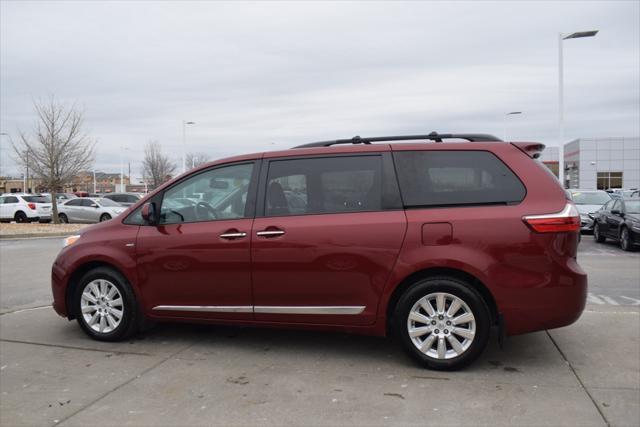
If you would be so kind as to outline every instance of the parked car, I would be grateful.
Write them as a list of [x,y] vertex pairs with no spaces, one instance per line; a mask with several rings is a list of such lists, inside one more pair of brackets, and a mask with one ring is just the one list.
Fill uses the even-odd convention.
[[590,214],[592,214],[598,210],[606,203],[612,199],[607,192],[600,190],[591,190],[569,189],[569,193],[572,200],[576,206],[580,214],[581,224],[581,231],[593,231],[593,220]]
[[103,197],[114,201],[118,203],[123,206],[130,206],[138,202],[143,196],[142,194],[138,193],[106,193]]
[[[162,185],[116,220],[93,226],[67,239],[51,270],[54,307],[59,315],[75,320],[91,338],[107,341],[123,340],[136,332],[143,321],[184,321],[339,330],[372,335],[397,335],[406,351],[429,369],[457,369],[478,358],[495,326],[499,337],[559,327],[573,323],[583,311],[587,292],[587,277],[576,261],[580,224],[579,213],[554,176],[537,160],[545,145],[534,143],[507,143],[489,135],[431,135],[348,139],[303,145],[290,150],[238,156],[206,164]],[[214,194],[193,204],[181,201],[197,192]],[[379,141],[417,140],[412,143],[370,144]],[[469,142],[441,142],[451,139],[464,139]]]
[[594,216],[594,238],[599,243],[605,242],[607,238],[618,241],[622,249],[626,251],[633,251],[634,247],[640,245],[640,198],[622,198],[611,200],[599,211]]
[[61,222],[66,223],[93,223],[107,221],[117,216],[126,210],[126,208],[109,199],[87,198],[82,197],[70,200],[58,207],[58,216]]
[[14,221],[18,223],[23,223],[36,221],[47,222],[51,222],[51,204],[45,196],[31,194],[17,193],[6,193],[0,197],[0,222],[9,222]]
[[89,197],[91,195],[88,192],[84,191],[77,191],[73,193],[76,197],[81,198],[85,197]]

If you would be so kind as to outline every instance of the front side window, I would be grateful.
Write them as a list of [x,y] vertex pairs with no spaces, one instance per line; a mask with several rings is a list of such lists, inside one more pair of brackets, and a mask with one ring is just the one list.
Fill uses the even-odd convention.
[[614,203],[611,209],[612,210],[621,210],[621,202],[618,198]]
[[268,172],[265,202],[265,216],[271,216],[340,213],[362,211],[376,211],[382,209],[382,160],[379,155],[371,156],[351,156],[324,158],[315,158],[271,161]]
[[227,166],[209,170],[192,176],[172,187],[165,192],[160,211],[160,224],[168,224],[242,218],[246,217],[245,209],[247,200],[248,191],[253,169],[253,163]]
[[82,202],[82,199],[78,198],[79,199],[73,199],[65,203],[65,206],[81,206]]
[[492,204],[507,204],[520,202],[527,192],[523,184],[516,176],[499,158],[487,151],[403,151],[394,153],[394,158],[404,204],[408,207]]

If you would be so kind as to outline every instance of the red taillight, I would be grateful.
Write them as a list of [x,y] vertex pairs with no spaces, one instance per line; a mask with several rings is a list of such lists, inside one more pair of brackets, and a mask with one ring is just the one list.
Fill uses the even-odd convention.
[[567,203],[565,207],[561,212],[553,214],[533,215],[523,217],[523,221],[532,229],[537,232],[544,233],[567,232],[572,232],[579,231],[581,225],[579,213],[573,204],[574,203]]
[[28,207],[32,210],[36,210],[36,204],[34,203],[28,203]]

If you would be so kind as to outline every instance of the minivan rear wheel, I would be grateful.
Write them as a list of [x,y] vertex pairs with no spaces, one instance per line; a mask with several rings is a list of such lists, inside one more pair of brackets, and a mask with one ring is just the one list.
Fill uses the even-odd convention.
[[425,367],[437,370],[454,370],[466,366],[479,356],[487,344],[491,323],[490,312],[482,296],[469,285],[457,279],[445,277],[437,277],[419,281],[408,289],[399,300],[394,316],[394,325],[405,350],[411,356]]
[[106,341],[116,341],[128,338],[136,332],[138,317],[138,309],[135,297],[128,281],[119,273],[109,268],[99,267],[88,272],[81,279],[75,295],[75,310],[77,321],[86,334],[97,340]]

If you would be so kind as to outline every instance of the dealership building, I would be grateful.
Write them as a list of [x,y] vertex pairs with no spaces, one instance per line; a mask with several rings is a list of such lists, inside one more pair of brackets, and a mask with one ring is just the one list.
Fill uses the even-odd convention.
[[[640,189],[640,137],[613,137],[609,138],[579,138],[564,145],[565,188],[596,189],[605,190],[611,188]],[[559,168],[559,147],[547,146],[539,159],[558,177]]]
[[566,188],[597,189],[605,190],[611,188],[640,189],[640,137],[613,137],[609,138],[579,138],[564,145],[565,183]]

